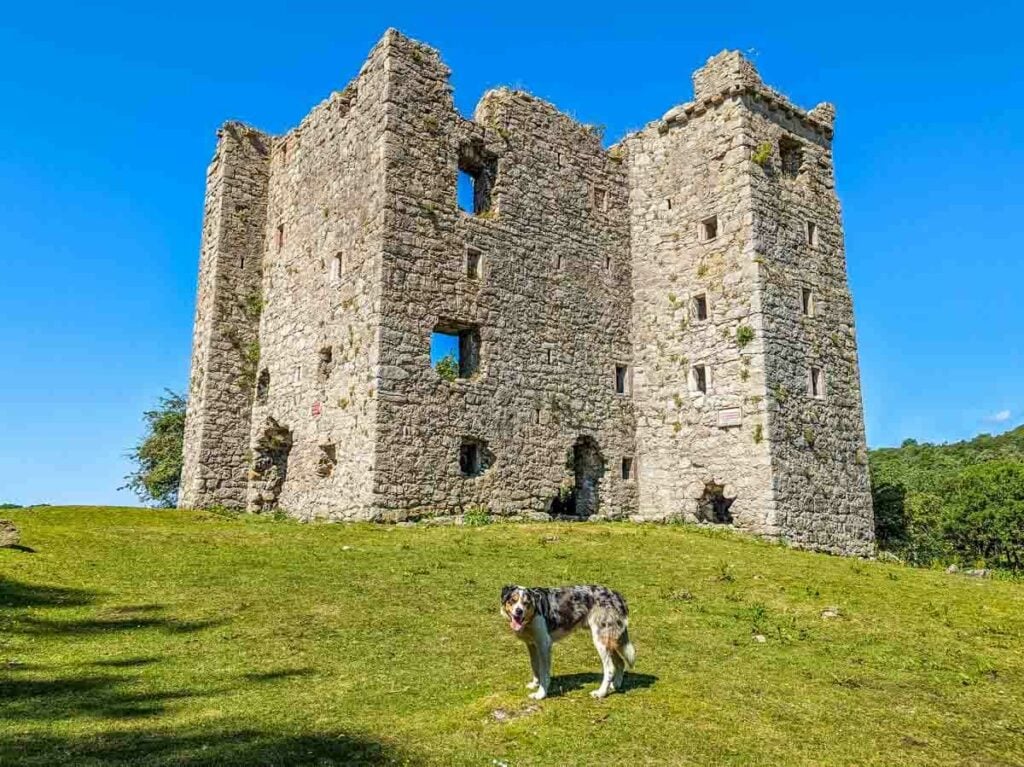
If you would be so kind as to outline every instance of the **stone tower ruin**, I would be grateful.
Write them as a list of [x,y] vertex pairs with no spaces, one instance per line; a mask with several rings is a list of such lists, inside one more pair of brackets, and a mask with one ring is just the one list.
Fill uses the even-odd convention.
[[[831,152],[834,110],[826,103],[806,112],[763,84],[753,65],[734,51],[713,56],[694,76],[694,99],[606,150],[597,132],[527,93],[500,88],[484,94],[471,121],[455,110],[446,67],[433,49],[389,30],[351,83],[319,105],[292,132],[274,137],[234,121],[223,125],[208,173],[180,503],[183,507],[228,506],[339,520],[401,521],[480,510],[514,518],[587,517],[685,521],[727,525],[801,546],[844,554],[867,554],[874,544],[855,334]],[[432,364],[431,341],[447,337],[458,358],[447,376]],[[473,188],[459,207],[459,175]]]

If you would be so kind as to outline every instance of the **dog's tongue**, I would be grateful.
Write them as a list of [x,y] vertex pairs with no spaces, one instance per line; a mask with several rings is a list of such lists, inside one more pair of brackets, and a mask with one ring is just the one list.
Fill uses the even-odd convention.
[[518,631],[522,628],[523,624],[514,617],[510,618],[510,622],[511,626],[514,631]]

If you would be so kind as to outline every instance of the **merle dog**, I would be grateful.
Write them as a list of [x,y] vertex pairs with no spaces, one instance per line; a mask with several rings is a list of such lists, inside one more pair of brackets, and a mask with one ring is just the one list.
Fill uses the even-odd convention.
[[624,598],[618,593],[600,585],[584,585],[556,588],[532,588],[510,585],[501,589],[502,612],[516,636],[526,644],[529,652],[533,677],[527,688],[536,690],[529,697],[538,700],[545,698],[549,692],[551,676],[551,646],[585,623],[589,626],[594,644],[601,658],[603,669],[602,685],[591,693],[595,698],[603,698],[612,690],[622,690],[625,666],[634,667],[635,651],[628,634],[628,610]]

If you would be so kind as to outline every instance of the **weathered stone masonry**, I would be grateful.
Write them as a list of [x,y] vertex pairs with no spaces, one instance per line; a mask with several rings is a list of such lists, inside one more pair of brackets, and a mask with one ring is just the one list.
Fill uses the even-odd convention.
[[[589,516],[724,524],[835,553],[869,554],[873,537],[855,338],[831,156],[833,109],[825,103],[806,113],[762,84],[752,65],[736,53],[721,53],[694,75],[695,98],[606,151],[594,131],[528,94],[499,88],[484,95],[470,121],[455,111],[446,68],[434,50],[389,30],[352,83],[317,107],[295,130],[275,138],[233,122],[224,126],[208,179],[181,501],[186,508],[217,504],[261,510],[281,508],[300,518],[403,520],[480,510],[511,517]],[[432,332],[459,334],[464,370],[452,382],[429,364]],[[455,196],[459,169],[475,177],[474,211],[461,211]]]

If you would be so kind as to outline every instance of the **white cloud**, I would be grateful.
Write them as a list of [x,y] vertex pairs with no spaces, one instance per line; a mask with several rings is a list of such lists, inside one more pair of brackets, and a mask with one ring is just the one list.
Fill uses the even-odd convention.
[[1001,423],[1010,419],[1011,415],[1011,411],[1008,409],[1004,409],[986,417],[985,420],[990,422]]

